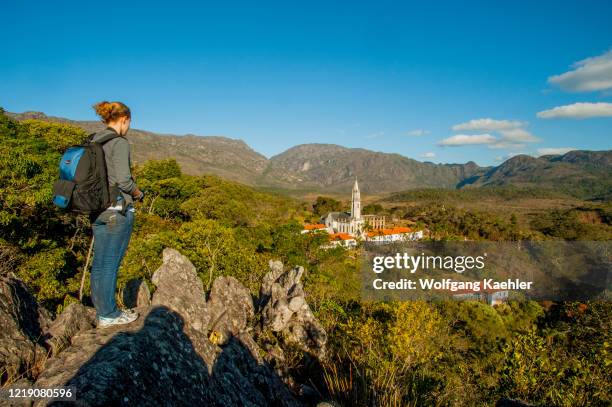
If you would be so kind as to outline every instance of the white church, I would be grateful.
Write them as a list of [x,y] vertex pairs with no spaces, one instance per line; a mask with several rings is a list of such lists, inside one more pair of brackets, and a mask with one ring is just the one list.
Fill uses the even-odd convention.
[[357,179],[355,182],[352,191],[351,212],[331,212],[320,218],[320,223],[312,224],[305,224],[301,233],[328,233],[330,242],[324,247],[331,248],[339,246],[347,248],[352,248],[356,247],[358,241],[367,241],[379,244],[385,244],[398,241],[411,241],[423,239],[424,235],[422,230],[415,230],[409,227],[396,226],[389,228],[385,228],[385,217],[377,215],[362,215],[360,193]]
[[381,229],[385,227],[385,217],[376,215],[361,215],[361,204],[359,186],[356,178],[352,191],[352,196],[351,209],[350,213],[344,212],[331,212],[321,218],[321,222],[330,233],[342,233],[361,238],[365,238],[366,234],[366,229]]

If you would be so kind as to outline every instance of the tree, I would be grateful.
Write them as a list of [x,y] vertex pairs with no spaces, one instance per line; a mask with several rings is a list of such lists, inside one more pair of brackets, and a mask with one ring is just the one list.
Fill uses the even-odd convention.
[[383,209],[382,205],[378,204],[370,204],[363,207],[363,214],[378,214],[382,212],[384,210]]
[[328,213],[331,212],[341,211],[343,205],[338,201],[330,197],[318,196],[313,206],[313,212],[319,216],[323,216]]
[[25,281],[39,299],[52,309],[64,302],[65,297],[75,289],[74,281],[81,264],[82,253],[86,253],[89,241],[85,219],[59,210],[51,202],[53,182],[58,178],[58,165],[62,152],[70,145],[80,144],[86,136],[85,131],[72,126],[35,120],[27,120],[20,123],[11,119],[0,111],[0,246],[13,253],[14,265],[17,275]]

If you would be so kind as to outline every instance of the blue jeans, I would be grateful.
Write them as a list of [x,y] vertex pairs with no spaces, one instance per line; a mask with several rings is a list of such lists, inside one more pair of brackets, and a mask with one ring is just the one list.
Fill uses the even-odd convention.
[[101,213],[95,220],[93,224],[94,248],[94,253],[91,272],[91,289],[92,299],[98,317],[104,317],[113,318],[119,316],[120,312],[116,305],[115,294],[118,270],[129,243],[134,223],[134,213],[129,205],[125,215],[116,210],[107,210]]

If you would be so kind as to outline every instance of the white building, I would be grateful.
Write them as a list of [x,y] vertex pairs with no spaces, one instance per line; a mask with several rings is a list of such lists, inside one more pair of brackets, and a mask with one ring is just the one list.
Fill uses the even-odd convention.
[[414,241],[423,239],[423,230],[414,230],[408,227],[394,227],[392,228],[385,228],[369,230],[366,234],[366,239],[369,241],[379,243],[384,243],[400,241]]
[[326,228],[334,233],[345,233],[356,237],[365,238],[365,233],[366,225],[370,228],[384,228],[385,224],[385,220],[384,216],[370,215],[362,215],[361,211],[360,190],[356,179],[352,190],[351,213],[343,212],[331,212],[321,218],[321,222],[326,226]]
[[483,301],[490,305],[498,305],[507,302],[509,297],[509,290],[484,290],[480,291],[468,290],[461,290],[453,293],[452,294],[453,297],[458,300],[470,300]]
[[305,223],[304,228],[301,232],[301,234],[312,233],[318,233],[325,232],[329,233],[329,231],[327,227],[323,224],[318,223],[316,224],[306,224]]
[[344,233],[336,233],[328,235],[330,240],[328,244],[322,247],[329,248],[338,247],[338,246],[346,248],[353,248],[357,246],[357,240],[352,236],[348,234]]

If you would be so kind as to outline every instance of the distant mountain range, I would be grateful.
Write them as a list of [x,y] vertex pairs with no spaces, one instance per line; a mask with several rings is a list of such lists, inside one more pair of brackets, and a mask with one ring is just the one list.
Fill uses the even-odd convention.
[[[225,178],[260,187],[319,192],[348,192],[357,176],[363,193],[380,194],[418,188],[453,188],[509,185],[554,188],[587,197],[610,197],[612,189],[612,151],[571,151],[563,155],[549,155],[536,158],[525,155],[514,156],[497,167],[481,167],[471,161],[465,164],[436,164],[429,162],[421,162],[399,155],[329,144],[304,144],[293,147],[269,159],[253,150],[243,141],[225,137],[159,134],[131,128],[128,139],[133,146],[133,161],[138,164],[151,159],[175,158],[185,173],[196,175],[211,173]],[[18,114],[8,114],[19,120],[34,119],[60,122],[75,125],[91,132],[104,128],[103,123],[91,121],[77,121],[48,116],[38,112],[26,112]]]
[[331,144],[305,144],[299,145],[271,158],[265,171],[257,180],[257,184],[285,188],[296,187],[315,190],[350,191],[356,177],[359,181],[360,187],[365,193],[383,193],[408,189],[434,187],[453,188],[462,180],[485,173],[488,168],[483,168],[472,162],[465,164],[436,164],[429,162],[421,162],[396,154],[383,153],[357,148],[348,148]]
[[610,200],[612,196],[612,151],[594,151],[574,150],[562,155],[547,155],[536,158],[528,155],[520,155],[512,157],[498,166],[491,168],[481,175],[463,180],[458,186],[463,187],[499,186],[507,185],[548,188],[558,190],[575,196],[587,198],[596,198]]

